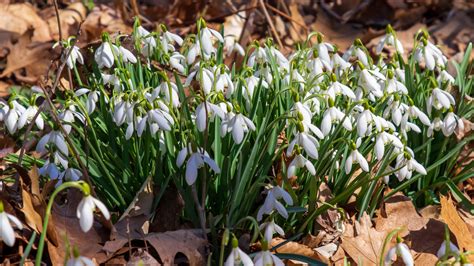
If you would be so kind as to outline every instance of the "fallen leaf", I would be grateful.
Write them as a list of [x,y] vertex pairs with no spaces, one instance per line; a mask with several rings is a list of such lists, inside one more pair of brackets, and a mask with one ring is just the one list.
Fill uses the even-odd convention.
[[[323,262],[328,263],[328,259],[320,255],[314,251],[314,250],[307,246],[296,242],[290,241],[289,241],[284,244],[276,249],[275,252],[280,253],[288,253],[301,255],[309,257]],[[287,240],[278,237],[271,240],[270,246],[271,248]]]
[[[69,5],[64,9],[59,9],[59,15],[61,24],[62,38],[66,40],[69,36],[73,36],[77,34],[79,25],[86,17],[86,8],[82,2],[77,2]],[[44,10],[40,13],[46,20],[48,24],[51,33],[51,37],[55,40],[59,40],[59,30],[58,26],[57,17],[54,7],[49,8]]]
[[100,39],[102,32],[117,33],[130,33],[132,29],[124,21],[119,11],[108,6],[103,4],[99,4],[94,7],[92,11],[88,14],[81,27],[81,31],[82,33],[79,39],[80,43],[86,44],[96,39]]
[[34,8],[31,4],[27,3],[20,4],[0,4],[0,17],[3,19],[0,19],[0,30],[3,30],[19,36],[25,34],[29,29],[33,29],[32,41],[39,42],[46,42],[51,40],[51,35],[49,31],[48,24],[39,16]]
[[[450,230],[455,236],[459,246],[459,248],[465,251],[470,251],[474,250],[474,239],[467,226],[464,222],[459,215],[457,210],[453,203],[452,199],[441,195],[441,217],[448,226]],[[474,256],[470,255],[469,257],[471,261],[474,261]]]
[[384,232],[392,230],[396,228],[403,227],[411,231],[419,230],[425,226],[428,221],[428,219],[421,217],[417,212],[412,202],[409,198],[405,196],[400,193],[398,193],[386,200],[383,206],[379,211],[377,218],[375,219],[376,229],[379,231]]

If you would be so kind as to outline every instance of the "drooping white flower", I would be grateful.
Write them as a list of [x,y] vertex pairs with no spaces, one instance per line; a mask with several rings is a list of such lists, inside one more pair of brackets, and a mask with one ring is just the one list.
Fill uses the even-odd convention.
[[464,121],[451,111],[445,116],[445,117],[443,121],[442,131],[445,136],[447,137],[453,134],[457,126],[461,132],[464,128]]
[[14,216],[5,212],[4,209],[3,203],[4,202],[0,201],[0,240],[1,240],[7,245],[11,247],[13,247],[13,246],[15,242],[15,234],[12,226],[10,222],[12,222],[18,229],[22,230],[23,226],[21,222]]
[[216,115],[223,120],[225,118],[225,114],[223,110],[217,105],[210,103],[206,101],[199,104],[196,108],[195,117],[196,115],[196,126],[198,130],[198,131],[202,132],[206,129],[209,116],[212,121]]
[[217,31],[213,29],[211,29],[207,27],[204,27],[200,30],[199,41],[202,47],[204,54],[209,55],[214,51],[214,48],[212,43],[213,37],[219,41],[219,42],[224,43],[224,40],[221,34]]
[[[341,94],[351,99],[355,99],[356,97],[353,91],[347,86],[337,81],[333,81],[326,91],[326,93],[324,94],[328,95],[334,102],[336,96]],[[335,80],[335,75],[334,78]]]
[[158,85],[153,91],[150,100],[152,101],[159,97],[160,94],[163,95],[167,102],[172,104],[173,107],[178,107],[181,105],[178,93],[178,88],[176,84],[172,82],[163,82]]
[[397,243],[396,245],[389,250],[385,257],[384,261],[385,265],[391,265],[394,259],[396,259],[398,255],[399,256],[401,257],[406,266],[412,266],[414,265],[414,261],[412,256],[410,250],[406,244],[402,243]]
[[395,78],[390,78],[390,74],[386,81],[385,91],[389,94],[395,93],[408,94],[408,90],[406,86]]
[[65,140],[64,137],[61,132],[57,131],[51,131],[42,137],[38,142],[36,149],[38,152],[42,153],[46,151],[46,145],[49,144],[53,144],[62,154],[67,155],[68,155],[68,148]]
[[257,221],[261,221],[263,217],[263,214],[271,214],[275,209],[283,218],[288,218],[288,213],[284,206],[278,200],[282,198],[287,205],[293,205],[293,200],[288,192],[287,192],[279,186],[275,186],[270,189],[269,190],[263,205],[259,208],[257,215]]
[[39,174],[42,176],[47,176],[51,179],[53,180],[58,179],[59,175],[60,175],[60,171],[55,163],[49,160],[45,162],[45,164],[40,168],[39,169]]
[[12,100],[7,103],[0,103],[4,106],[0,109],[0,121],[4,121],[5,125],[7,129],[10,134],[14,134],[19,128],[19,119],[26,110],[26,109],[15,100]]
[[179,152],[178,154],[176,163],[178,167],[181,167],[188,156],[189,155],[186,165],[186,171],[185,176],[187,184],[190,185],[194,184],[197,178],[198,173],[198,169],[202,168],[206,163],[216,174],[220,174],[220,169],[216,162],[210,157],[208,153],[201,148],[198,148],[197,151],[193,151],[192,146],[188,145]]
[[72,128],[71,124],[75,122],[76,117],[80,122],[84,124],[85,123],[85,119],[84,115],[79,112],[77,112],[74,104],[69,104],[69,106],[65,108],[62,112],[59,113],[58,117],[62,123],[62,126],[67,134],[69,134]]
[[310,161],[300,154],[297,154],[290,164],[289,165],[287,172],[287,177],[289,178],[295,175],[298,168],[305,168],[314,176],[316,173],[314,166]]
[[427,115],[414,105],[410,105],[407,109],[403,117],[402,116],[402,123],[405,123],[403,122],[404,120],[406,121],[409,117],[412,118],[418,118],[424,125],[429,126],[431,125],[431,123]]
[[403,113],[406,109],[404,104],[400,103],[400,101],[399,100],[392,97],[393,98],[389,98],[389,100],[385,109],[383,113],[383,117],[387,120],[390,115],[392,121],[395,125],[399,126],[402,120]]
[[247,266],[252,266],[254,265],[250,257],[238,247],[238,240],[234,238],[232,241],[232,245],[233,247],[231,251],[224,264],[224,266],[238,266],[242,265]]
[[136,63],[137,61],[137,59],[134,54],[127,49],[122,46],[116,47],[118,46],[113,45],[112,46],[115,51],[117,55],[121,55],[122,59],[125,63],[129,62],[132,63]]
[[183,42],[183,39],[178,35],[173,33],[166,30],[165,30],[162,35],[161,40],[162,47],[166,54],[170,48],[170,47],[173,48],[172,44],[176,43],[180,46],[182,46]]
[[[80,48],[74,45],[74,46],[66,48],[64,55],[67,55],[69,52],[69,55],[66,60],[66,63],[69,69],[73,70],[77,62],[81,63],[79,64],[84,64],[84,60],[82,55],[80,51]],[[72,49],[70,52],[68,51],[71,49]]]
[[234,52],[235,52],[240,55],[243,56],[245,55],[245,52],[243,48],[239,43],[234,36],[225,36],[224,39],[224,46],[226,51],[226,55],[229,56]]
[[381,53],[383,49],[386,45],[389,46],[395,47],[396,51],[401,54],[405,53],[404,52],[403,46],[402,44],[396,37],[393,33],[388,33],[382,37],[376,47],[376,53],[379,54]]
[[427,173],[426,169],[419,163],[415,160],[413,151],[409,148],[405,146],[405,152],[400,153],[397,157],[396,160],[396,164],[394,168],[397,169],[401,168],[400,169],[399,171],[395,172],[395,175],[398,179],[400,181],[411,178],[414,171],[415,171],[423,175],[426,175]]
[[432,137],[435,130],[436,131],[440,131],[443,127],[444,129],[444,123],[439,117],[435,117],[432,121],[429,127],[428,126],[427,135],[428,137]]
[[102,202],[90,195],[83,198],[78,205],[76,212],[76,216],[80,221],[80,226],[83,232],[88,232],[92,228],[94,215],[94,211],[98,208],[103,215],[106,220],[110,219],[110,214],[107,208]]
[[[440,259],[444,257],[444,256],[448,254],[455,255],[459,255],[460,253],[460,252],[459,248],[450,241],[447,243],[445,239],[440,246],[440,247],[437,252],[437,256],[439,260]],[[449,248],[449,252],[448,250]]]
[[448,92],[441,90],[438,88],[434,88],[432,91],[430,96],[427,101],[427,109],[429,114],[431,114],[432,107],[433,107],[438,110],[441,110],[442,108],[449,109],[450,107],[455,105],[455,100],[453,96]]
[[382,92],[380,84],[378,83],[376,78],[374,74],[374,72],[368,72],[370,71],[364,68],[360,73],[358,84],[361,87],[367,92],[371,92],[374,96],[379,98],[383,96],[383,92]]
[[80,88],[82,89],[78,89],[75,93],[76,96],[79,97],[83,95],[87,94],[87,99],[85,105],[86,110],[89,115],[93,113],[95,111],[97,103],[99,99],[100,92],[98,91],[92,90],[92,91],[86,88]]
[[383,157],[385,150],[385,145],[391,144],[396,147],[400,149],[403,149],[403,145],[399,138],[396,136],[385,131],[381,131],[383,132],[378,133],[376,138],[375,147],[375,152],[376,156],[379,161],[383,159]]
[[244,135],[247,132],[256,130],[255,124],[248,118],[240,113],[234,114],[233,112],[229,112],[226,120],[222,122],[221,129],[221,133],[224,137],[228,132],[232,132],[232,136],[235,143],[239,144],[243,141]]
[[446,82],[450,84],[454,84],[455,82],[455,78],[445,70],[442,70],[439,74],[437,78],[438,86],[442,86],[443,83]]
[[[33,122],[32,120],[38,111],[38,109],[36,106],[32,105],[27,108],[26,109],[20,116],[18,120],[18,129],[24,128],[23,127],[27,124],[31,124],[29,123]],[[39,114],[34,122],[36,122],[35,123],[38,128],[38,129],[43,130],[44,126],[44,122],[43,118],[41,114]]]
[[343,59],[347,61],[348,61],[351,56],[355,56],[361,63],[367,67],[369,67],[369,62],[368,57],[366,53],[362,48],[362,43],[358,38],[354,43],[343,55]]
[[318,153],[319,142],[317,140],[314,136],[310,135],[308,131],[298,131],[294,136],[293,140],[290,142],[287,151],[287,156],[291,156],[295,147],[295,145],[297,145],[303,148],[306,153],[312,158],[317,160],[319,156]]
[[333,106],[328,108],[325,112],[323,116],[323,119],[321,123],[321,130],[324,135],[324,136],[328,136],[332,129],[333,124],[342,122],[343,127],[347,130],[350,131],[352,130],[352,124],[350,118],[347,116],[340,110],[335,106]]
[[157,45],[155,38],[151,35],[151,33],[141,26],[140,26],[136,28],[136,33],[141,43],[141,52],[144,56],[149,57],[154,51]]
[[170,65],[173,69],[175,69],[182,74],[185,74],[186,70],[186,67],[184,63],[186,59],[183,55],[178,52],[173,52],[173,53],[170,57],[169,61]]
[[430,42],[425,39],[423,39],[416,49],[414,55],[415,60],[419,63],[424,63],[429,70],[433,70],[437,65],[444,69],[447,63],[447,59],[442,53],[440,49]]
[[254,259],[254,265],[257,266],[267,266],[272,265],[279,266],[283,266],[285,265],[282,260],[278,258],[278,257],[267,250],[262,250],[261,252],[257,253]]
[[259,226],[259,230],[262,231],[264,231],[264,238],[269,244],[273,238],[273,236],[276,232],[277,233],[282,237],[286,236],[282,228],[274,222],[273,218],[270,222],[267,222],[263,223]]
[[362,170],[366,172],[369,172],[369,166],[366,158],[356,149],[360,147],[361,143],[361,139],[359,137],[354,145],[354,142],[353,145],[352,150],[351,152],[347,158],[345,164],[345,171],[348,175],[351,171],[353,163],[355,163],[359,164]]
[[94,54],[94,58],[99,68],[104,68],[102,67],[110,68],[113,66],[114,62],[114,55],[112,51],[112,47],[110,43],[106,41],[101,44],[97,49]]

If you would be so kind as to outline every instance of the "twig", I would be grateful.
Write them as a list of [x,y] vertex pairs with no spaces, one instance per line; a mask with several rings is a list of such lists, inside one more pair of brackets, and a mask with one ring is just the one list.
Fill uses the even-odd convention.
[[[62,41],[63,37],[62,39],[62,31],[60,18],[58,6],[57,0],[52,1],[54,2],[54,6],[57,20],[58,27],[59,41]],[[62,43],[61,46],[62,48]]]
[[283,47],[283,45],[277,32],[272,20],[271,19],[269,14],[267,10],[264,2],[262,1],[264,0],[259,0],[260,5],[270,26],[271,30],[279,45],[281,50]]
[[306,25],[299,22],[290,16],[286,14],[278,9],[267,3],[265,3],[266,7],[270,9],[274,12],[285,18],[302,27],[303,27],[308,33],[309,29]]

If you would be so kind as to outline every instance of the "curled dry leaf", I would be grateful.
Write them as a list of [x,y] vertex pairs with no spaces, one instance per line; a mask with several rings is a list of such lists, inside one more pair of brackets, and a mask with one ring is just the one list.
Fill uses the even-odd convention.
[[126,24],[121,16],[120,12],[108,6],[100,4],[102,5],[96,5],[92,11],[88,14],[81,27],[82,33],[80,37],[80,43],[87,43],[95,39],[99,39],[103,31],[117,33],[115,32],[126,33],[131,33],[131,27]]
[[35,9],[31,4],[27,3],[21,4],[0,4],[0,17],[2,18],[0,21],[0,31],[4,31],[11,34],[22,35],[30,29],[33,29],[32,41],[39,42],[46,42],[51,40],[51,36],[48,25],[37,13]]
[[[78,30],[79,25],[86,17],[86,8],[83,3],[77,2],[69,5],[64,9],[59,9],[59,15],[61,24],[62,38],[65,39],[70,36],[76,35]],[[57,16],[53,6],[50,7],[50,8],[43,10],[41,14],[46,20],[48,25],[51,33],[51,38],[55,40],[59,40],[59,30],[57,20]]]
[[[466,224],[459,215],[457,210],[453,203],[452,199],[447,197],[441,196],[441,217],[448,226],[450,230],[455,236],[458,243],[459,247],[465,251],[474,251],[474,239],[468,228]],[[470,261],[474,261],[474,255],[471,254],[469,257]]]
[[[301,255],[315,259],[319,261],[324,261],[322,262],[328,263],[328,259],[320,255],[311,248],[305,245],[296,242],[290,241],[289,241],[275,250],[278,253],[288,253]],[[273,247],[287,240],[278,237],[273,239],[269,246]]]

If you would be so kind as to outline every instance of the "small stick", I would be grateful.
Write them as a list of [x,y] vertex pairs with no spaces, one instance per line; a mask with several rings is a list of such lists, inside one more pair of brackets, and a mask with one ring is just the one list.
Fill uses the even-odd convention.
[[274,12],[289,20],[302,27],[307,31],[309,31],[309,29],[306,25],[301,23],[294,19],[290,16],[286,14],[278,9],[267,3],[265,3],[266,7],[267,7],[273,11]]
[[270,26],[271,30],[279,45],[281,50],[283,47],[283,45],[277,32],[272,20],[271,19],[269,14],[267,10],[264,2],[262,1],[264,0],[259,0],[260,5]]

